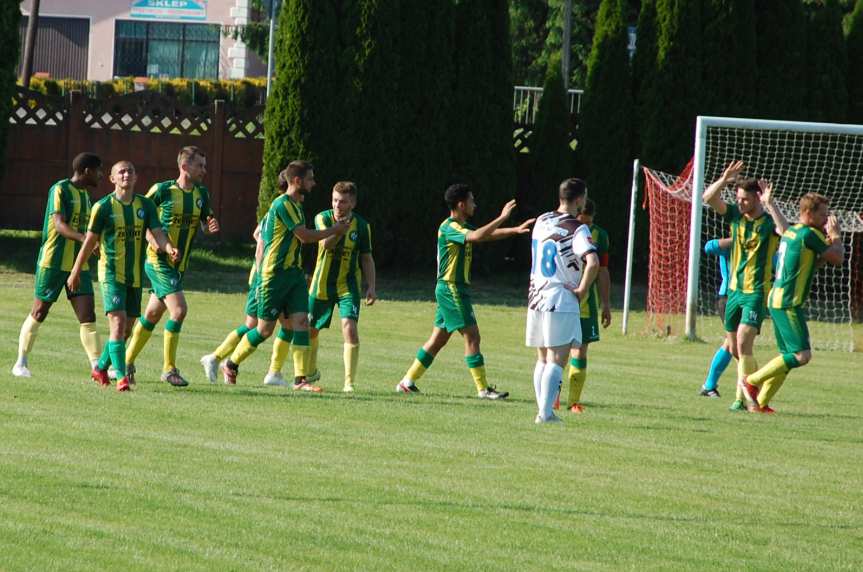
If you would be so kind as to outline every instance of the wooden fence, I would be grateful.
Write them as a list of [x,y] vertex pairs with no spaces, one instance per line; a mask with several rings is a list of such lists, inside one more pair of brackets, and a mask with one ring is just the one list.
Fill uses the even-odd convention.
[[145,193],[151,184],[177,177],[176,154],[185,145],[197,145],[207,153],[207,172],[205,183],[210,192],[215,213],[222,223],[222,239],[249,239],[254,228],[263,148],[263,106],[242,109],[218,100],[209,106],[187,106],[157,92],[143,91],[105,99],[91,99],[76,91],[61,97],[53,97],[18,88],[14,100],[5,161],[6,169],[0,184],[0,228],[41,229],[48,189],[53,182],[70,176],[72,158],[84,150],[101,155],[106,167],[106,177],[93,195],[94,201],[113,189],[107,178],[107,169],[118,160],[131,160],[138,172],[137,192]]

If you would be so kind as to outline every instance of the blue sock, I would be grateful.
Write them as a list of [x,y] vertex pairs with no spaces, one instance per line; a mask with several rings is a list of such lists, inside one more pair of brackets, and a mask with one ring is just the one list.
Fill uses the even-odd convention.
[[712,359],[706,380],[703,387],[706,390],[715,390],[717,387],[719,379],[729,364],[733,356],[722,346],[717,350]]

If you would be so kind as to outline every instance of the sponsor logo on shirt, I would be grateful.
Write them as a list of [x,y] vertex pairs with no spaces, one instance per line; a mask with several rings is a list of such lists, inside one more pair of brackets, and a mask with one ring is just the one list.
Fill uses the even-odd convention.
[[144,217],[144,210],[143,208],[139,208],[136,212],[136,214],[139,219],[143,219]]

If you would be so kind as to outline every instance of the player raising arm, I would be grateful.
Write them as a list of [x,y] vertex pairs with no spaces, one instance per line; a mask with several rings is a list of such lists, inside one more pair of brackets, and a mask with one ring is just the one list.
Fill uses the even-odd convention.
[[176,264],[181,254],[168,239],[159,222],[155,206],[151,200],[135,193],[136,174],[134,166],[128,160],[114,163],[109,180],[114,184],[114,191],[96,203],[92,210],[86,236],[67,280],[67,287],[74,292],[79,287],[83,267],[97,245],[101,248],[98,269],[104,309],[109,321],[109,338],[96,365],[92,371],[92,379],[104,387],[110,384],[107,371],[110,363],[117,371],[117,391],[129,391],[130,383],[126,376],[125,340],[133,323],[127,319],[140,316],[142,263],[147,242],[144,233],[151,233],[154,241]]
[[515,199],[506,203],[498,217],[478,230],[466,221],[474,214],[476,205],[472,191],[466,184],[454,184],[447,189],[444,198],[451,214],[439,227],[437,236],[438,252],[438,270],[435,294],[437,305],[434,327],[431,336],[418,351],[415,359],[403,378],[396,387],[396,391],[406,393],[420,393],[415,383],[431,365],[436,355],[448,342],[453,332],[457,331],[463,336],[465,345],[465,362],[474,381],[479,398],[496,400],[506,398],[509,392],[499,392],[487,383],[483,356],[480,352],[480,336],[470,297],[470,277],[473,243],[498,240],[530,232],[530,226],[535,220],[530,219],[515,227],[499,228],[510,216],[516,206]]
[[[844,260],[844,248],[836,217],[829,215],[829,200],[818,193],[808,193],[800,199],[800,222],[788,228],[783,235],[779,249],[775,283],[768,297],[768,305],[780,354],[756,372],[744,378],[740,383],[747,401],[747,409],[751,412],[774,413],[768,404],[783,383],[789,371],[807,364],[811,359],[811,349],[804,305],[810,292],[813,274],[821,261],[838,267]],[[826,231],[826,239],[822,230]]]

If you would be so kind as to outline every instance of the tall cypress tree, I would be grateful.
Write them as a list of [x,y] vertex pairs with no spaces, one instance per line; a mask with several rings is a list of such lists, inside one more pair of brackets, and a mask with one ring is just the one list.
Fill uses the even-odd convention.
[[850,19],[846,42],[848,58],[847,74],[846,74],[849,98],[848,120],[853,123],[863,124],[863,0],[858,0]]
[[627,87],[631,82],[628,49],[628,32],[625,19],[625,0],[603,0],[597,16],[596,31],[589,60],[583,110],[580,120],[578,152],[583,155],[581,163],[586,170],[588,187],[611,235],[625,235],[631,176],[631,158],[632,96]]
[[311,160],[316,168],[318,190],[331,188],[339,164],[341,140],[336,135],[343,132],[343,123],[349,114],[346,104],[348,89],[347,73],[340,61],[342,50],[339,46],[339,24],[336,7],[337,0],[286,0],[281,10],[276,47],[276,75],[265,111],[265,136],[262,177],[259,195],[258,216],[265,214],[272,200],[278,195],[277,174],[293,159]]
[[811,121],[843,122],[846,118],[848,107],[848,94],[845,76],[847,68],[847,57],[842,26],[842,12],[837,0],[818,0],[807,5],[808,12],[806,37],[807,45],[806,57],[807,65],[807,113],[805,119]]
[[805,115],[807,78],[806,73],[806,19],[802,2],[798,0],[758,0],[755,5],[756,19],[757,75],[753,78],[757,87],[758,108],[754,114],[765,118],[791,120],[800,120]]
[[656,0],[642,0],[641,9],[638,16],[636,49],[632,62],[632,76],[633,96],[635,109],[634,134],[634,144],[639,156],[645,164],[652,165],[652,157],[648,156],[646,147],[642,141],[642,135],[653,120],[651,116],[660,112],[655,106],[656,94],[651,93],[656,87],[656,81],[658,72],[657,61],[657,25]]
[[553,57],[549,64],[533,132],[529,141],[531,172],[530,206],[540,212],[547,206],[553,204],[556,190],[561,181],[572,175],[573,155],[570,145],[569,118],[566,93],[559,59]]
[[750,117],[757,112],[758,105],[754,82],[759,73],[756,57],[756,24],[754,0],[704,0],[703,27],[704,50],[703,57],[704,88],[700,113],[707,115]]
[[[16,69],[18,61],[19,47],[19,34],[20,10],[19,2],[7,1],[0,4],[0,53],[2,57],[0,61],[0,119],[0,158],[5,158],[5,150],[9,125],[8,118],[11,111],[11,106],[16,80]],[[0,178],[5,170],[5,159],[0,164]]]
[[651,106],[655,111],[648,119],[641,137],[644,155],[655,168],[676,173],[687,163],[693,151],[695,121],[704,96],[702,45],[702,0],[657,0],[658,43],[656,89],[651,90]]

